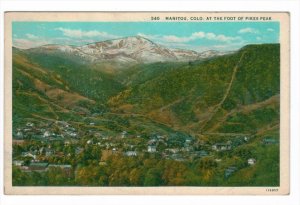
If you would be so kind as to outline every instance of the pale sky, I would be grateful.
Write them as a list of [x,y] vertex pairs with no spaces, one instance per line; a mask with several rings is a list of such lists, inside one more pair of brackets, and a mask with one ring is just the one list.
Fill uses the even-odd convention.
[[280,27],[279,22],[13,22],[13,46],[20,48],[30,48],[48,44],[77,45],[81,45],[106,40],[139,35],[149,39],[156,43],[172,48],[188,49],[197,51],[214,50],[236,50],[248,44],[279,43],[279,33]]

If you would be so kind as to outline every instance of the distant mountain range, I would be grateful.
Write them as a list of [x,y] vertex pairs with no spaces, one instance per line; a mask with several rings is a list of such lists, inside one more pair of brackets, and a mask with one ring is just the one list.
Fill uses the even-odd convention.
[[60,45],[54,44],[45,45],[35,48],[27,49],[27,52],[36,53],[43,53],[49,55],[65,55],[71,58],[78,58],[82,61],[88,63],[111,62],[117,63],[122,65],[142,63],[167,62],[182,62],[198,60],[220,56],[231,53],[233,52],[222,52],[213,50],[202,52],[198,52],[190,50],[178,49],[171,49],[161,45],[157,44],[150,40],[140,36],[132,36],[134,37],[129,37],[117,39],[98,42],[81,46]]

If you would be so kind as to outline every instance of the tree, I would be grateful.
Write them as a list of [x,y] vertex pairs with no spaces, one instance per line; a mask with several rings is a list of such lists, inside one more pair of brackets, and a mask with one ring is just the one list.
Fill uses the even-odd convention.
[[141,186],[143,185],[144,177],[145,177],[144,174],[144,170],[142,169],[135,168],[133,169],[132,170],[129,175],[130,184],[134,186]]
[[14,166],[13,165],[12,172],[12,184],[15,186],[20,186],[28,184],[26,183],[28,179],[28,178],[27,174],[23,172],[18,168]]
[[144,184],[146,186],[157,186],[162,185],[162,174],[160,170],[156,168],[152,168],[148,170],[145,177]]
[[71,180],[71,176],[68,175],[62,168],[58,167],[51,167],[47,173],[48,180],[48,184],[51,185],[66,185],[70,184]]
[[84,165],[94,164],[94,165],[98,164],[101,158],[101,150],[98,146],[92,145],[86,145],[84,150],[79,156],[79,162],[83,164]]
[[[89,165],[89,166],[77,168],[75,175],[75,180],[77,184],[82,185],[94,186],[99,185],[99,182],[104,183],[105,179],[103,177],[103,173],[101,173],[101,169],[99,166]],[[100,179],[101,177],[101,181]]]

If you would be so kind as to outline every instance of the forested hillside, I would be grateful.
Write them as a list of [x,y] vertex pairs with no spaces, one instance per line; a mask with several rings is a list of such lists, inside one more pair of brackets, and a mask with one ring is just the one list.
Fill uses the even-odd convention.
[[14,185],[72,185],[95,186],[259,186],[277,186],[279,182],[279,133],[280,111],[280,46],[276,44],[264,44],[262,45],[249,45],[235,52],[225,55],[185,61],[165,61],[146,63],[117,64],[110,60],[109,62],[91,61],[69,52],[59,51],[43,47],[34,49],[13,49],[13,137],[14,141],[13,154],[14,161],[13,178]]

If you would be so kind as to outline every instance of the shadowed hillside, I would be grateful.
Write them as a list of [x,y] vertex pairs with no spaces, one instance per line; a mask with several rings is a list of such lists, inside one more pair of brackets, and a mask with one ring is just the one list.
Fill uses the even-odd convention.
[[[220,57],[202,62],[196,62],[192,64],[187,64],[175,69],[169,69],[164,72],[158,71],[159,75],[152,77],[151,72],[149,75],[149,80],[134,84],[122,92],[110,99],[110,105],[117,110],[122,110],[126,112],[136,112],[145,114],[156,120],[178,127],[185,127],[196,132],[214,131],[239,132],[255,130],[244,123],[253,124],[256,119],[265,116],[272,115],[272,119],[279,119],[278,103],[279,87],[279,45],[255,45],[246,47],[234,54]],[[241,120],[239,129],[235,124],[232,129],[230,123],[236,115],[240,116]],[[149,73],[150,67],[139,73],[135,79],[145,78],[145,73]],[[262,119],[260,123],[253,125],[256,129],[265,124],[264,122],[268,123],[270,119]],[[252,115],[247,119],[242,119],[243,111]],[[253,105],[251,110],[248,106]],[[269,103],[262,103],[265,101]]]

